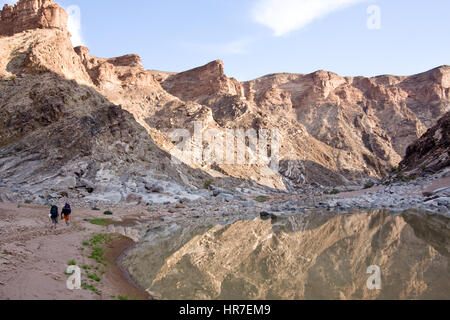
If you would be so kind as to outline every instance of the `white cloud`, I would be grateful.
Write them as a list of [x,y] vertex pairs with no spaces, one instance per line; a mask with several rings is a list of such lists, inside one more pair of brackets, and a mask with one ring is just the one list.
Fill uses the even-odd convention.
[[74,47],[82,45],[84,45],[84,41],[82,37],[81,26],[81,11],[80,7],[75,5],[70,5],[66,10],[69,16],[68,23],[67,27],[72,36],[71,38],[72,44]]
[[332,12],[367,0],[257,0],[253,9],[252,14],[253,20],[272,29],[276,36],[282,36],[296,30],[301,29],[315,20]]

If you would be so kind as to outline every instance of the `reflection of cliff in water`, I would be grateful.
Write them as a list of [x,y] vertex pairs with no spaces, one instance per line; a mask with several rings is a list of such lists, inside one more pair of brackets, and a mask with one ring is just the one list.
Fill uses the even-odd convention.
[[[136,281],[148,288],[153,293],[163,298],[176,299],[400,299],[429,298],[450,299],[449,254],[449,219],[406,213],[400,216],[392,215],[388,212],[378,212],[348,215],[315,214],[293,217],[274,222],[257,219],[253,221],[240,221],[224,226],[207,227],[198,225],[172,226],[172,231],[152,232],[148,242],[130,254],[125,263]],[[372,265],[380,266],[382,273],[382,290],[369,290],[366,284],[368,277],[367,268]]]

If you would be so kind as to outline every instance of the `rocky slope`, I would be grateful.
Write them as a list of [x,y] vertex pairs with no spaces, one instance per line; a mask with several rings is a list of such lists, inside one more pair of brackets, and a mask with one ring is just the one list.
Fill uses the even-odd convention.
[[243,83],[227,78],[221,61],[214,61],[205,66],[181,73],[159,78],[165,90],[186,102],[193,102],[208,106],[216,123],[223,127],[240,126],[244,128],[276,128],[282,133],[283,145],[280,154],[282,165],[282,175],[299,184],[317,182],[324,185],[328,179],[334,185],[369,177],[380,177],[391,167],[396,166],[404,156],[408,146],[414,142],[444,114],[449,110],[450,67],[444,66],[421,74],[408,77],[382,76],[373,78],[355,77],[342,77],[326,71],[319,71],[309,75],[289,74],[274,74]]
[[[425,73],[408,77],[381,76],[376,78],[342,77],[323,70],[309,75],[277,74],[242,83],[226,76],[223,63],[218,60],[199,68],[179,73],[145,70],[139,56],[131,54],[115,58],[95,58],[86,47],[73,48],[66,27],[67,13],[51,0],[21,0],[14,6],[5,6],[0,15],[0,160],[0,188],[28,189],[31,193],[66,192],[85,187],[103,199],[123,200],[134,193],[149,198],[145,186],[161,179],[171,181],[171,191],[200,187],[210,178],[219,186],[235,187],[264,186],[275,189],[292,190],[299,187],[348,185],[381,177],[386,171],[400,162],[408,146],[435,124],[449,109],[450,67],[444,66]],[[280,134],[279,171],[272,171],[266,162],[250,163],[249,158],[256,150],[250,150],[250,141],[245,147],[248,163],[238,164],[235,157],[232,163],[199,161],[177,150],[170,136],[175,129],[186,129],[192,134],[197,130],[204,138],[202,142],[191,140],[186,143],[202,152],[213,146],[213,141],[206,138],[209,129],[224,130],[245,129],[276,129]],[[63,183],[52,183],[53,176]],[[172,161],[172,156],[182,161]],[[278,151],[269,149],[273,155]],[[90,195],[74,193],[78,196]]]
[[[160,196],[153,193],[156,188],[160,194],[166,189],[183,195],[183,188],[193,188],[204,183],[208,175],[183,165],[173,165],[169,154],[159,148],[148,133],[129,112],[108,100],[93,83],[92,79],[72,45],[67,31],[53,28],[44,28],[26,31],[0,39],[0,190],[9,193],[14,192],[33,195],[38,200],[67,196],[71,198],[83,197],[88,200],[125,201],[128,197],[150,201],[157,201]],[[38,17],[50,2],[21,0],[14,8],[17,15],[25,13]],[[40,10],[28,10],[39,5],[43,5]],[[123,62],[117,59],[118,65]]]
[[399,165],[400,170],[407,172],[410,175],[414,174],[433,173],[437,172],[449,166],[450,166],[450,112],[439,120],[437,124],[429,130],[416,142],[407,148],[405,159]]

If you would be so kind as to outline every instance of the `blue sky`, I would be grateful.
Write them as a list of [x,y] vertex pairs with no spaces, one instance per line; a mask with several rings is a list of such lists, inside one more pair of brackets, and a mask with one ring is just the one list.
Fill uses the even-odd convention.
[[[361,75],[370,76],[382,74],[407,75],[425,71],[443,64],[450,64],[450,1],[446,0],[222,0],[167,0],[163,1],[145,0],[56,0],[64,9],[74,4],[80,8],[80,31],[80,38],[76,42],[82,41],[95,56],[110,57],[134,52],[140,55],[146,68],[170,71],[184,71],[220,58],[224,61],[226,74],[242,81],[259,77],[266,74],[279,72],[308,73],[321,69],[332,71],[342,75]],[[370,17],[373,26],[380,26],[376,29],[368,29],[367,22]],[[71,28],[76,30],[76,22]],[[373,10],[368,13],[369,6]]]

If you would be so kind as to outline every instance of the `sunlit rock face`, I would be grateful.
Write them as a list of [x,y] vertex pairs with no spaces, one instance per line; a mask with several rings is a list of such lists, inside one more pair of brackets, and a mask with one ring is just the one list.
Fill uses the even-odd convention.
[[5,5],[0,12],[0,36],[11,36],[26,30],[39,29],[55,29],[67,31],[66,27],[68,18],[66,11],[59,6],[52,0],[19,0],[15,6]]
[[[276,222],[259,220],[241,221],[225,226],[173,225],[167,229],[149,233],[147,242],[128,256],[125,263],[135,280],[156,296],[169,299],[417,299],[450,299],[449,257],[450,241],[449,221],[442,218],[422,218],[413,213],[406,213],[400,216],[394,216],[387,212],[373,212],[350,215],[317,215],[293,217]],[[379,266],[381,271],[381,290],[370,290],[366,284],[371,275],[366,272],[371,265]]]
[[[188,71],[177,73],[145,70],[138,55],[130,54],[114,58],[102,58],[91,55],[86,47],[73,48],[67,28],[67,13],[52,0],[19,0],[15,6],[5,5],[0,13],[0,177],[8,190],[17,186],[39,197],[57,191],[66,193],[74,188],[75,172],[91,172],[84,177],[100,194],[114,192],[114,199],[124,201],[129,194],[148,195],[140,176],[144,165],[152,180],[162,173],[171,181],[190,188],[203,187],[205,180],[213,178],[220,187],[255,186],[287,191],[323,189],[364,184],[367,179],[381,178],[401,161],[408,147],[450,110],[450,66],[444,66],[413,76],[345,77],[324,70],[309,74],[272,74],[244,83],[227,76],[223,62],[218,60]],[[92,143],[83,139],[81,144],[72,139],[72,131],[57,132],[55,128],[72,128],[78,119],[113,105],[129,113],[126,122],[141,132],[131,140],[125,132],[128,124],[122,123],[121,136],[112,142],[104,137],[96,139],[96,152],[86,151]],[[230,153],[220,141],[226,130],[244,130],[258,137],[259,161],[251,160],[250,138],[244,149],[246,159],[241,163],[233,142],[225,144],[232,147]],[[218,159],[198,159],[176,148],[171,135],[181,128],[194,137],[197,122],[203,139],[199,142],[193,138],[188,145],[197,147],[204,156],[208,150],[218,150]],[[75,125],[80,137],[95,137],[103,126],[93,122],[85,126]],[[105,190],[104,182],[115,186],[122,176],[122,167],[130,174],[127,185],[119,191]],[[62,175],[63,183],[36,187],[45,177]],[[280,138],[265,141],[259,133],[265,130],[278,133]],[[120,118],[106,120],[105,126],[115,127]],[[58,155],[64,148],[70,151],[70,159]],[[276,164],[275,170],[265,162],[269,155]],[[442,148],[436,149],[439,167],[447,162],[439,161]],[[234,157],[231,162],[219,160],[229,153]],[[142,140],[148,140],[151,146],[141,145]],[[211,129],[219,133],[211,138]],[[74,197],[91,195],[83,192]]]

